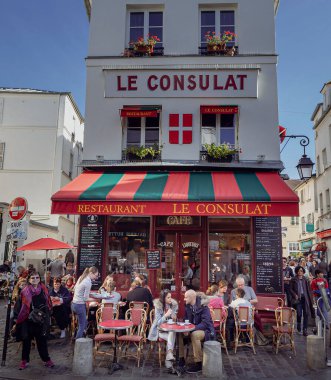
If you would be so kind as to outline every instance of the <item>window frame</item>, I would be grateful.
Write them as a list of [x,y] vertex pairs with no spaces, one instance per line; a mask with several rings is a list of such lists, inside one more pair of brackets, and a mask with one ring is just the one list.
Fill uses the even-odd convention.
[[[237,9],[236,7],[226,6],[216,6],[210,7],[202,6],[199,10],[199,45],[204,48],[207,44],[204,39],[203,41],[202,38],[202,28],[205,27],[209,27],[209,25],[203,26],[202,23],[202,12],[215,12],[215,26],[214,24],[216,34],[219,34],[221,31],[221,12],[227,12],[231,11],[234,12],[234,24],[232,25],[224,25],[224,27],[232,27],[233,25],[233,31],[236,35],[237,34],[236,32],[238,28],[236,21],[238,19],[237,14]],[[238,36],[236,36],[233,41],[234,42],[229,43],[229,46],[237,46],[238,44]]]
[[[149,146],[147,147],[154,146],[152,145],[156,144],[159,146],[161,145],[161,112],[158,112],[159,124],[158,128],[159,132],[158,134],[159,138],[158,142],[157,143],[150,144],[146,144],[146,117],[139,117],[140,121],[141,121],[140,126],[140,143],[138,146]],[[123,140],[122,149],[126,149],[132,146],[136,146],[138,145],[132,144],[133,145],[128,145],[127,136],[128,138],[128,122],[129,118],[125,116],[124,121],[123,136]]]
[[[234,131],[234,144],[228,143],[232,146],[237,147],[238,143],[238,138],[239,118],[239,114],[237,113],[233,113],[234,117],[234,128],[224,127],[222,128],[228,130],[233,129]],[[222,114],[214,114],[216,117],[215,121],[216,125],[215,126],[216,140],[215,144],[218,145],[222,144],[221,139],[221,133],[222,129],[221,124],[221,118]],[[202,151],[204,149],[204,145],[202,142],[202,134],[203,128],[213,128],[215,127],[211,125],[209,126],[202,126],[203,113],[200,113],[200,143]]]
[[164,9],[162,8],[155,8],[151,7],[153,8],[133,8],[127,9],[127,27],[126,34],[127,32],[126,43],[129,48],[131,42],[130,38],[131,24],[131,13],[143,13],[144,15],[144,26],[143,24],[144,34],[143,36],[146,41],[147,35],[148,37],[150,27],[149,22],[149,14],[154,12],[162,13],[162,26],[157,26],[162,29],[162,40],[159,35],[158,37],[159,37],[161,41],[156,44],[155,47],[163,47],[164,45]]

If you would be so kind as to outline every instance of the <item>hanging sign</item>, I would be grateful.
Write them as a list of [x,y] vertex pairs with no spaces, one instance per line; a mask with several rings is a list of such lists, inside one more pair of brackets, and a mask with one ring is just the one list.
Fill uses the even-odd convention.
[[18,197],[13,200],[9,206],[9,216],[14,220],[19,220],[23,219],[27,212],[28,208],[28,203],[26,199],[22,197]]
[[156,269],[160,269],[161,267],[161,254],[160,250],[146,250],[146,268],[151,270]]

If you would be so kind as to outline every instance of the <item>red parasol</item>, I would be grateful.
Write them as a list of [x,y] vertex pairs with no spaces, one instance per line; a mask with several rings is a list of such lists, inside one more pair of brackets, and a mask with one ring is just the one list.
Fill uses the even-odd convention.
[[[76,248],[68,244],[58,240],[51,238],[42,238],[35,241],[22,246],[16,250],[19,251],[31,251],[42,250],[46,250],[46,264],[47,266],[48,252],[49,250],[70,249]],[[45,284],[46,282],[46,276],[47,270],[45,270]]]
[[284,140],[286,136],[286,128],[281,126],[278,126],[279,132],[280,142],[281,144]]

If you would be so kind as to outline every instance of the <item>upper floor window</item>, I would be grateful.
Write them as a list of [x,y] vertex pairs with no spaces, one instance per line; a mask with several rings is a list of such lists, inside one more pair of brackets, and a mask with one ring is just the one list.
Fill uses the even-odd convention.
[[323,201],[323,195],[321,192],[319,195],[319,201],[320,213],[322,216],[324,212]]
[[126,125],[127,125],[126,132],[126,147],[135,146],[148,146],[159,145],[159,131],[160,115],[158,112],[157,117],[128,117]]
[[0,142],[0,169],[3,169],[4,163],[5,147],[5,142]]
[[137,40],[142,37],[145,39],[150,35],[152,36],[156,36],[161,40],[156,43],[155,47],[163,47],[163,12],[159,11],[141,11],[137,12],[135,11],[129,13],[129,42],[133,42]]
[[204,114],[204,112],[201,116],[201,145],[213,143],[220,144],[227,143],[231,145],[235,145],[236,139],[236,132],[237,114]]
[[[232,10],[223,10],[219,11],[211,10],[202,10],[201,13],[201,31],[200,40],[201,46],[207,46],[205,36],[209,32],[214,32],[217,34],[222,34],[227,31],[235,33],[235,12]],[[235,46],[235,39],[227,44],[229,46]]]
[[299,225],[299,217],[291,217],[291,225]]
[[325,193],[326,201],[326,211],[329,212],[330,210],[330,191],[328,188]]
[[324,170],[327,169],[328,166],[327,161],[327,154],[326,149],[323,149],[322,152],[322,158]]

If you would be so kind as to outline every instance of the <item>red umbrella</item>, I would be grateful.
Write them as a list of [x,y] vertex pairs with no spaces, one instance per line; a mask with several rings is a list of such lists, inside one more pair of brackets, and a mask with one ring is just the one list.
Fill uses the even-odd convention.
[[[46,264],[47,266],[48,252],[49,250],[70,249],[76,248],[68,244],[58,240],[51,238],[42,238],[35,241],[22,246],[16,250],[19,251],[31,251],[42,250],[46,250]],[[48,271],[45,271],[45,284],[46,282],[46,272]]]
[[280,143],[282,143],[286,137],[286,128],[281,126],[278,126],[279,131]]

